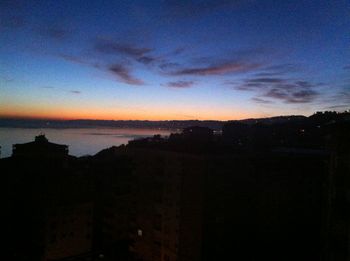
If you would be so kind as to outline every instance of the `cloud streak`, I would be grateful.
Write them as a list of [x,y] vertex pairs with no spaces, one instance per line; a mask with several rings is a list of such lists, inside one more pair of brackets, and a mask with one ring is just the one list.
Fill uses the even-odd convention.
[[131,85],[143,85],[145,84],[143,80],[137,78],[132,75],[132,70],[129,68],[119,63],[115,63],[104,66],[100,65],[95,62],[88,61],[87,59],[80,57],[68,55],[63,55],[61,54],[58,56],[66,61],[71,62],[77,64],[88,66],[104,71],[111,73],[116,76],[121,82]]
[[116,56],[120,58],[128,58],[142,64],[147,65],[151,64],[160,60],[161,59],[152,55],[151,56],[151,52],[155,50],[145,47],[141,47],[128,43],[123,43],[107,40],[99,39],[95,42],[94,49],[97,53]]
[[169,83],[162,85],[165,86],[172,88],[180,88],[178,89],[188,88],[192,87],[194,84],[194,82],[192,81],[177,81],[173,82],[167,82]]
[[70,93],[77,94],[81,94],[81,91],[75,90],[71,90]]
[[69,55],[63,54],[59,54],[58,57],[68,62],[74,63],[82,65],[89,66],[96,68],[100,68],[100,67],[97,63],[93,63],[84,58],[76,56]]
[[126,67],[120,64],[114,64],[109,67],[109,71],[118,77],[119,80],[130,85],[143,85],[145,84],[143,80],[137,78],[131,75],[131,71]]
[[252,97],[254,98],[250,99],[257,103],[264,104],[272,104],[273,102],[268,100],[256,97]]
[[95,44],[95,50],[101,53],[108,54],[112,54],[125,55],[136,58],[140,58],[144,56],[148,53],[152,51],[152,49],[148,48],[141,47],[137,47],[131,44],[115,42],[104,40],[99,39]]
[[259,103],[267,103],[271,101],[265,98],[269,99],[282,101],[282,102],[291,104],[310,103],[314,101],[318,97],[320,93],[316,89],[323,84],[315,84],[308,81],[302,80],[293,80],[281,78],[266,77],[264,78],[258,77],[244,80],[243,83],[234,86],[235,89],[241,91],[250,91],[256,93],[256,97],[252,98],[253,101]]
[[327,107],[324,109],[335,109],[344,110],[350,108],[350,105],[348,104],[343,104],[341,105],[336,105]]
[[178,76],[185,75],[204,76],[217,75],[221,75],[239,72],[245,72],[253,70],[259,67],[261,65],[257,64],[233,63],[224,63],[218,65],[199,67],[194,67],[184,68],[171,72],[170,71],[170,75]]

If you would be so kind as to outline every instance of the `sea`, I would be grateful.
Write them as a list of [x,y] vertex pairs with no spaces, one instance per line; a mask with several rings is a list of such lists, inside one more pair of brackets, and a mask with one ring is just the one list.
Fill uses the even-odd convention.
[[0,128],[0,141],[1,151],[0,158],[8,157],[12,155],[12,145],[34,141],[35,136],[41,134],[45,134],[49,141],[55,143],[69,145],[69,154],[75,156],[93,155],[102,150],[103,149],[113,146],[118,146],[122,144],[126,144],[131,140],[149,137],[159,133],[162,136],[168,136],[172,133],[178,132],[175,130],[153,129],[129,128],[77,128],[57,129],[47,128],[43,129],[33,128]]

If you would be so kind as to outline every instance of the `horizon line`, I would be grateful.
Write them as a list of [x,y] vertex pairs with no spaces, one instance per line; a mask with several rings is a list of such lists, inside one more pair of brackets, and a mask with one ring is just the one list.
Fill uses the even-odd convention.
[[53,121],[114,121],[125,122],[129,121],[140,122],[159,122],[180,121],[201,121],[199,122],[208,121],[222,122],[235,121],[252,120],[263,119],[281,117],[308,117],[314,114],[312,114],[308,116],[300,114],[288,114],[286,115],[271,116],[263,117],[252,118],[234,119],[225,120],[205,119],[175,119],[161,120],[139,119],[117,120],[119,119],[93,119],[83,118],[69,119],[51,118],[29,117],[4,117],[0,116],[0,120],[28,120]]
[[270,115],[265,115],[254,117],[230,119],[200,119],[196,118],[192,119],[109,119],[87,118],[71,118],[49,117],[26,116],[10,115],[5,115],[7,114],[0,115],[0,120],[32,120],[53,121],[77,121],[81,120],[90,121],[121,121],[119,122],[126,121],[143,121],[156,122],[179,121],[215,121],[219,122],[236,121],[246,120],[259,119],[264,119],[278,117],[288,117],[296,116],[309,117],[319,112],[328,112],[345,113],[350,111],[350,109],[346,110],[337,110],[331,111],[327,110],[319,111],[315,111],[310,114],[292,114]]

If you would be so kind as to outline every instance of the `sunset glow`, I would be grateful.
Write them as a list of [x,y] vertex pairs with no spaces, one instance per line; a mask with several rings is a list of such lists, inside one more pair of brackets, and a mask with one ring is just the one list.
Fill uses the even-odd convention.
[[226,120],[296,114],[308,115],[320,110],[347,110],[350,103],[349,61],[350,7],[347,1],[299,1],[238,1],[158,2],[139,1],[137,5],[124,2],[107,1],[102,4],[97,0],[87,4],[83,1],[1,1],[0,10],[2,19],[0,25],[0,117],[66,119],[161,120],[173,120],[204,119]]

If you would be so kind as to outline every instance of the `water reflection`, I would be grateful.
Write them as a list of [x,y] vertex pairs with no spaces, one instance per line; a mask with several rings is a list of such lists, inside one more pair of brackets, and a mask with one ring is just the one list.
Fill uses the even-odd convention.
[[18,143],[24,143],[34,140],[32,139],[40,133],[45,133],[46,137],[50,140],[50,142],[69,145],[69,150],[71,155],[80,156],[89,154],[92,155],[105,148],[125,144],[130,140],[151,136],[155,134],[167,135],[175,131],[152,129],[131,129],[123,128],[125,129],[111,128],[67,129],[38,129],[16,128],[0,128],[0,135],[1,157],[7,157],[11,155],[12,151],[12,145]]

